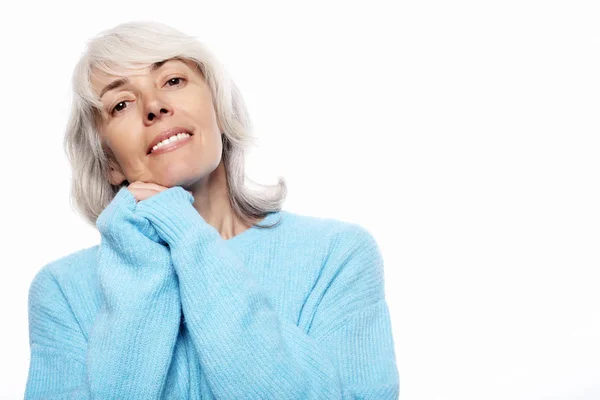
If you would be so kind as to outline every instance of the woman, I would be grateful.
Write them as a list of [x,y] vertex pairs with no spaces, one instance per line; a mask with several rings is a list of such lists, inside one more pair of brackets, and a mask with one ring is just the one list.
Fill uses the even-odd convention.
[[92,39],[73,73],[74,101],[65,143],[73,170],[72,195],[76,207],[100,231],[101,244],[74,253],[46,265],[36,275],[29,290],[29,322],[31,358],[25,398],[166,399],[398,399],[399,384],[389,312],[384,293],[383,261],[377,243],[367,230],[349,222],[305,216],[280,210],[287,188],[282,180],[273,188],[251,191],[244,186],[244,152],[250,140],[250,123],[241,94],[214,56],[197,40],[158,23],[124,23]]

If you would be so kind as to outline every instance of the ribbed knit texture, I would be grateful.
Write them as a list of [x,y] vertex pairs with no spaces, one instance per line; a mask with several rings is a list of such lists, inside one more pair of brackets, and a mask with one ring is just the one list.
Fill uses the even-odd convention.
[[284,211],[269,214],[261,225],[281,221],[274,229],[253,227],[226,241],[194,208],[192,195],[177,185],[138,203],[127,188],[122,188],[96,221],[102,239],[99,245],[79,251],[47,264],[36,274],[29,291],[29,326],[31,357],[25,399],[319,399],[345,399],[386,400],[399,399],[399,381],[389,310],[385,299],[383,258],[373,236],[361,225],[330,219],[304,216]]

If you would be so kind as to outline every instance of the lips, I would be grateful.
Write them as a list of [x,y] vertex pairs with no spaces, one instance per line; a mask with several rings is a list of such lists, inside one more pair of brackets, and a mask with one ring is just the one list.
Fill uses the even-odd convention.
[[147,155],[149,155],[155,145],[168,138],[179,133],[187,133],[193,136],[193,133],[189,129],[182,127],[173,127],[163,131],[154,138],[147,149]]

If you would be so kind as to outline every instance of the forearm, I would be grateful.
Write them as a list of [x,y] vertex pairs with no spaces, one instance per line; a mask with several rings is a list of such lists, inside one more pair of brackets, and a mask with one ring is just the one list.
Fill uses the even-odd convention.
[[[89,336],[87,364],[90,387],[95,396],[105,399],[143,399],[158,398],[162,391],[172,356],[180,324],[180,304],[176,276],[172,270],[154,268],[150,265],[138,266],[133,271],[130,265],[120,263],[113,258],[110,265],[101,266],[100,277],[104,301]],[[101,260],[107,261],[106,253],[110,253],[109,249],[101,249]]]
[[97,224],[102,234],[102,241],[98,256],[98,275],[103,301],[99,314],[90,333],[87,357],[91,391],[100,398],[159,398],[163,388],[179,330],[181,312],[177,277],[171,263],[169,250],[159,240],[149,222],[135,214],[136,202],[130,192],[123,188],[116,197],[114,210],[109,210]]

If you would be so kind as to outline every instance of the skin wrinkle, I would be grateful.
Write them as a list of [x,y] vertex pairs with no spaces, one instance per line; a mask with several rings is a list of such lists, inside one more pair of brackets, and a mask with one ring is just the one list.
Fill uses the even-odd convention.
[[[127,78],[128,82],[105,92],[102,98],[102,108],[96,122],[102,143],[110,160],[110,182],[116,186],[126,181],[131,182],[139,181],[156,184],[167,187],[180,186],[192,192],[195,200],[193,205],[207,223],[213,226],[226,240],[250,228],[238,218],[232,210],[228,196],[226,176],[222,155],[221,130],[217,120],[211,93],[200,70],[193,61],[172,58],[161,65],[141,67],[133,69],[117,68],[119,75],[110,75],[94,68],[91,78],[94,91],[98,96],[106,86],[118,79]],[[148,155],[147,148],[154,137],[164,130],[176,126],[188,128],[194,133],[189,143],[179,148],[162,154]],[[111,112],[117,104],[120,111]],[[150,119],[148,114],[153,114],[154,118]],[[172,78],[183,78],[178,81]]]

